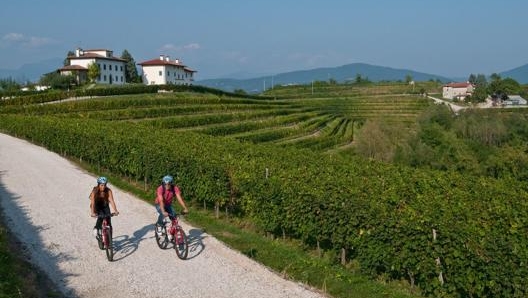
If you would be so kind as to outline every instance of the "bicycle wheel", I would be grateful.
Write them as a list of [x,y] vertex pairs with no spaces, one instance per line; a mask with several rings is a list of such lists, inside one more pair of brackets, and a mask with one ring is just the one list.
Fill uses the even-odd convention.
[[154,232],[156,240],[157,243],[160,249],[165,249],[167,246],[169,241],[168,240],[168,239],[165,226],[163,226],[161,227],[163,232],[162,231],[162,235],[159,235],[157,232],[157,227],[158,227],[155,223],[154,228]]
[[188,253],[188,241],[187,236],[181,226],[176,227],[176,232],[174,236],[174,248],[178,257],[183,260],[187,259]]
[[112,229],[111,227],[106,229],[105,228],[105,232],[106,244],[105,246],[107,258],[109,261],[113,261],[114,252],[113,249]]
[[98,235],[96,238],[96,239],[98,243],[98,247],[102,250],[104,250],[105,249],[102,237],[102,235]]

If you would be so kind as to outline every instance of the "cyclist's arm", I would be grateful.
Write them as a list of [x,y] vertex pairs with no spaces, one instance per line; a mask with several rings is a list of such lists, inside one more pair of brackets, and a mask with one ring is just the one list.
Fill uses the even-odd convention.
[[94,198],[94,192],[92,191],[90,195],[90,201],[91,215],[92,217],[96,216]]
[[168,214],[165,210],[164,202],[163,198],[162,191],[159,187],[157,191],[157,196],[156,201],[159,202],[160,209],[161,213],[165,216],[168,216]]
[[116,205],[113,197],[113,193],[110,189],[108,192],[108,196],[109,202],[111,206],[112,209],[117,216],[119,213],[116,207]]
[[183,213],[188,213],[188,210],[184,201],[182,197],[180,192],[176,192],[176,197],[178,201],[178,202],[181,206],[183,209]]

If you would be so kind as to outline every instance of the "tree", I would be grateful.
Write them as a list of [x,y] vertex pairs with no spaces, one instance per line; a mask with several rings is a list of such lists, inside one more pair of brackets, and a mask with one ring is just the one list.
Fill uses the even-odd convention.
[[507,77],[509,78],[506,78],[501,81],[501,86],[504,93],[507,94],[511,95],[516,94],[520,94],[522,90],[522,88],[519,83],[515,80],[514,79]]
[[485,75],[483,74],[478,74],[476,78],[475,84],[478,86],[485,86],[483,87],[487,86],[487,80]]
[[472,84],[475,84],[476,86],[476,76],[474,74],[470,74],[469,79],[468,77],[468,82]]
[[128,83],[137,83],[141,82],[141,78],[139,77],[136,65],[136,63],[131,54],[125,49],[120,58],[126,61],[125,70],[125,81]]
[[75,83],[75,78],[71,75],[62,75],[57,72],[52,72],[45,74],[41,77],[40,82],[41,85],[48,86],[53,89],[61,89],[65,90]]
[[484,86],[480,85],[477,85],[473,91],[473,93],[471,97],[473,102],[484,102],[488,96],[487,89],[485,85]]
[[499,98],[503,100],[508,99],[508,95],[517,94],[521,94],[522,88],[518,82],[511,78],[507,78],[503,79],[497,74],[492,74],[491,81],[488,86],[488,90],[489,94],[491,94],[493,98],[497,99]]
[[72,51],[68,51],[68,52],[65,59],[64,58],[63,65],[65,66],[69,66],[71,64],[70,61],[69,57],[73,56],[76,54]]
[[88,78],[90,81],[91,82],[95,82],[95,81],[100,75],[100,69],[98,64],[93,62],[88,65]]
[[20,89],[20,84],[10,77],[8,78],[0,79],[0,91],[16,91]]

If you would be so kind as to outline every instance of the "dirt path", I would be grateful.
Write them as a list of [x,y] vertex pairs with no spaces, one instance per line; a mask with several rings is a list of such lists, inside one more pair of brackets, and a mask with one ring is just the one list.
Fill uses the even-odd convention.
[[167,297],[175,295],[179,297],[267,297],[323,297],[300,284],[288,281],[241,254],[230,249],[209,235],[196,228],[183,223],[190,236],[189,260],[179,260],[172,249],[160,250],[154,240],[152,226],[156,216],[153,206],[109,184],[112,189],[121,215],[113,218],[114,230],[114,240],[117,250],[113,262],[108,262],[103,251],[99,250],[92,234],[94,219],[89,216],[88,194],[97,179],[58,155],[19,139],[0,133],[0,202],[4,210],[4,216],[12,231],[18,235],[31,262],[42,268],[67,297]]

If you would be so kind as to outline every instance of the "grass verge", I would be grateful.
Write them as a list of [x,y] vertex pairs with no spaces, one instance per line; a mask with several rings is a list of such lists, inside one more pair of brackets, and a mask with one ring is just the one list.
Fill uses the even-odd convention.
[[0,219],[0,298],[12,298],[19,297],[23,298],[32,297],[41,297],[60,298],[64,297],[53,283],[48,279],[46,275],[33,265],[28,262],[24,253],[23,246],[7,228],[4,219],[4,215]]

